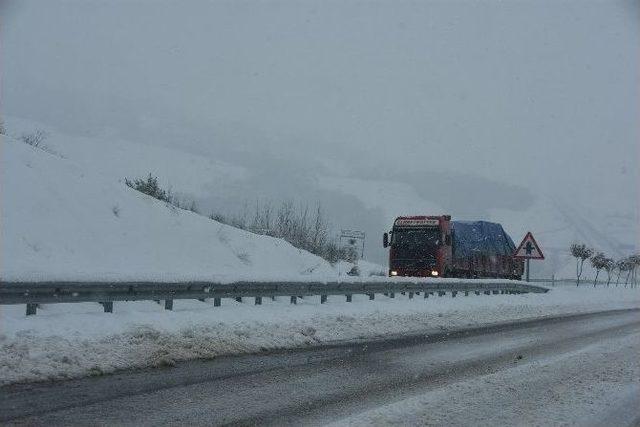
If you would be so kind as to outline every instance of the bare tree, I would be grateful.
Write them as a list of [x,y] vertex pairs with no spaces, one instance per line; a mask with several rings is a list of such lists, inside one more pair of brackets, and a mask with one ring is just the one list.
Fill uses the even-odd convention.
[[166,201],[171,200],[167,196],[167,192],[161,188],[158,182],[158,178],[153,176],[150,172],[146,179],[137,178],[132,181],[125,177],[125,184],[129,187],[159,200]]
[[604,268],[607,274],[607,287],[609,287],[610,286],[611,278],[612,273],[616,267],[616,262],[611,258],[606,258]]
[[328,228],[326,223],[324,219],[324,216],[321,205],[318,203],[316,208],[315,217],[313,223],[313,228],[311,240],[314,253],[320,253],[320,252],[326,243],[327,239]]
[[584,262],[588,259],[593,255],[593,249],[587,247],[585,244],[573,243],[570,247],[570,251],[573,257],[575,257],[577,262],[576,269],[576,273],[577,279],[576,286],[579,286],[581,276],[582,276]]
[[264,234],[274,236],[275,232],[273,222],[273,210],[272,206],[270,202],[266,202],[261,205],[259,200],[256,200],[255,210],[254,215],[250,229],[254,232],[260,234]]
[[248,222],[246,215],[248,211],[246,203],[241,213],[234,216],[228,216],[213,212],[209,215],[211,219],[258,234],[264,234],[283,239],[298,248],[306,250],[327,260],[332,264],[340,260],[350,261],[357,259],[357,253],[354,254],[352,250],[340,247],[336,239],[329,239],[329,225],[319,202],[313,212],[307,203],[296,204],[290,200],[282,202],[276,210],[270,202],[261,202],[257,200],[252,218]]
[[602,252],[598,252],[590,259],[592,267],[596,270],[596,274],[594,280],[594,287],[596,287],[599,274],[602,269],[605,268],[607,261],[607,257]]
[[625,281],[625,288],[630,276],[631,280],[630,286],[635,288],[637,277],[637,270],[640,265],[640,254],[636,255],[632,255],[627,258],[627,271],[628,269],[627,277]]
[[616,287],[618,286],[621,273],[624,271],[625,267],[625,261],[624,259],[620,259],[616,261],[615,262],[615,270],[617,271],[616,280]]

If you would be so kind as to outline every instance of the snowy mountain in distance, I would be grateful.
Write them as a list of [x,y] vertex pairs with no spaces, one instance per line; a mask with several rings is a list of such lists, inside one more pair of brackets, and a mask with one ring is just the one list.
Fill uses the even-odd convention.
[[[88,166],[93,174],[101,175],[101,179],[116,183],[126,177],[141,177],[151,173],[159,178],[161,184],[187,200],[195,200],[205,215],[212,211],[237,212],[244,208],[250,210],[258,197],[277,202],[284,199],[297,200],[301,194],[313,203],[317,200],[323,204],[336,232],[342,228],[359,229],[367,233],[365,257],[374,263],[386,265],[386,253],[381,244],[381,235],[390,228],[395,216],[417,214],[451,214],[454,218],[467,220],[482,219],[501,223],[517,244],[528,230],[533,233],[546,256],[545,260],[531,262],[533,277],[571,278],[575,276],[575,264],[567,249],[573,241],[583,242],[617,259],[637,251],[638,223],[635,213],[615,208],[598,210],[579,204],[577,199],[553,197],[546,194],[533,194],[520,195],[512,188],[496,186],[496,192],[504,191],[504,197],[515,199],[501,200],[502,194],[488,200],[474,193],[476,186],[461,192],[459,183],[448,185],[453,180],[446,176],[438,183],[417,179],[403,179],[385,175],[362,177],[338,167],[305,170],[299,164],[287,169],[286,162],[274,163],[266,160],[256,163],[220,158],[219,153],[195,154],[178,149],[114,139],[108,136],[86,138],[60,134],[40,124],[14,118],[7,118],[7,129],[15,135],[41,128],[49,132],[46,142],[47,147],[72,162]],[[458,199],[444,197],[447,191],[457,192]],[[592,276],[588,262],[585,266],[585,276]],[[454,176],[455,180],[464,182],[467,177]],[[437,192],[430,191],[430,186],[437,188]],[[473,196],[468,203],[464,197]]]
[[[176,208],[127,187],[116,175],[110,176],[99,172],[110,168],[100,151],[80,162],[62,153],[54,154],[53,139],[47,141],[51,146],[35,148],[10,137],[0,137],[1,205],[1,225],[0,277],[4,280],[152,280],[163,281],[182,280],[299,279],[305,277],[320,279],[334,279],[337,271],[320,257],[295,248],[283,240],[257,235],[224,225],[192,212]],[[132,146],[131,151],[120,152],[129,162],[136,147]],[[194,165],[206,168],[208,164],[194,161]]]

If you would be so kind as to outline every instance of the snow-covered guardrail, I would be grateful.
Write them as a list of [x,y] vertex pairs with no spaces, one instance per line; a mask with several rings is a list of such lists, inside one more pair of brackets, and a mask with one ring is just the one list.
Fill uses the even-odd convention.
[[351,302],[352,294],[367,294],[372,301],[376,294],[383,294],[393,299],[396,293],[408,293],[410,299],[416,294],[423,294],[425,298],[436,293],[440,296],[450,293],[454,297],[459,293],[492,294],[545,293],[547,288],[526,284],[522,282],[501,280],[450,281],[446,279],[442,282],[426,281],[407,281],[403,280],[338,282],[239,282],[231,283],[189,282],[169,283],[145,282],[0,282],[0,305],[13,304],[27,304],[26,315],[36,314],[37,304],[93,302],[102,304],[105,312],[113,312],[113,303],[117,301],[164,300],[165,308],[169,310],[173,309],[173,301],[179,299],[214,299],[214,306],[220,306],[223,298],[233,298],[239,301],[246,297],[253,298],[256,305],[261,305],[263,297],[272,297],[287,296],[294,305],[299,297],[309,296],[320,296],[321,303],[326,303],[328,295],[345,295],[347,302]]

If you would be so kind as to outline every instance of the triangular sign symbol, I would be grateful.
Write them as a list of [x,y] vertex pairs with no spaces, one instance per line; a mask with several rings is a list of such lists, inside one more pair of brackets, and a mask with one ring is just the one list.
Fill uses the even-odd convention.
[[531,232],[528,232],[514,253],[514,257],[519,258],[540,259],[544,259],[544,256],[540,248],[534,238]]

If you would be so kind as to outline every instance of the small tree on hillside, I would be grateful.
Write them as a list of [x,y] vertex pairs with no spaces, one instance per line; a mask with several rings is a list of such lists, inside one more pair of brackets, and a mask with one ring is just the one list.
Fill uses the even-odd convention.
[[25,133],[21,135],[20,140],[25,143],[35,148],[41,147],[42,142],[47,138],[47,133],[42,130],[38,129],[31,133]]
[[132,181],[125,177],[125,184],[130,187],[138,191],[153,197],[159,200],[168,201],[169,199],[166,191],[159,186],[157,177],[153,177],[150,173],[146,179],[136,179]]
[[577,262],[576,269],[576,273],[577,279],[576,286],[579,286],[581,275],[582,275],[584,262],[588,259],[593,255],[593,249],[589,248],[584,244],[573,243],[570,247],[570,251],[573,257],[575,257]]
[[596,274],[594,280],[594,287],[596,287],[599,274],[602,269],[605,268],[607,261],[607,257],[602,252],[598,252],[590,259],[592,267],[596,270]]

